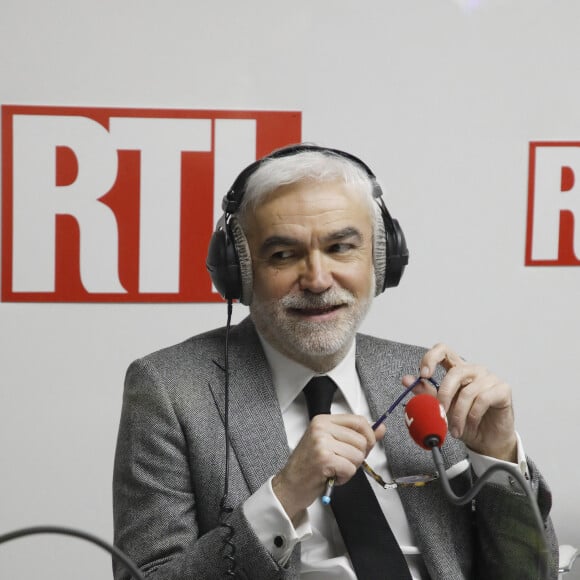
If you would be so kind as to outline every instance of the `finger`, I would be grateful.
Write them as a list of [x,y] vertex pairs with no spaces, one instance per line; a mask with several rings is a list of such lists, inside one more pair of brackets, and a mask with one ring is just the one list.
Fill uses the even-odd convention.
[[402,383],[406,388],[410,387],[414,382],[417,385],[411,390],[415,395],[424,393],[436,396],[437,390],[433,384],[427,380],[420,380],[417,382],[418,377],[411,375],[405,375],[402,379]]
[[342,485],[350,480],[355,474],[359,466],[354,464],[350,461],[345,458],[340,456],[336,456],[335,465],[335,470],[333,476],[335,479],[336,485]]
[[[505,383],[499,382],[495,382],[488,388],[482,391],[474,398],[473,403],[466,418],[465,431],[469,431],[474,432],[478,430],[485,416],[490,412],[511,409],[511,388]],[[510,428],[513,421],[513,414],[509,413],[509,418]],[[497,430],[501,430],[501,424],[496,425]]]
[[319,415],[314,417],[311,422],[309,428],[314,437],[319,437],[329,445],[329,438],[346,443],[359,449],[366,454],[373,447],[376,442],[375,435],[367,421],[361,416],[346,414],[338,414],[334,415]]
[[462,358],[445,344],[443,343],[439,343],[435,345],[425,353],[421,360],[420,367],[420,375],[426,378],[431,377],[434,373],[437,365],[440,364],[447,370],[464,362]]
[[333,423],[336,425],[357,433],[366,439],[366,445],[367,453],[376,444],[376,436],[371,426],[366,418],[360,415],[344,414],[336,414],[330,416]]
[[492,375],[486,375],[464,386],[461,385],[449,406],[447,414],[448,421],[451,434],[455,437],[462,437],[468,424],[471,430],[476,430],[493,400],[493,396],[489,397],[498,380]]
[[492,376],[486,369],[480,366],[467,364],[463,363],[462,365],[453,367],[447,372],[440,385],[437,396],[439,400],[448,414],[456,396],[460,390],[477,381],[482,380],[487,376]]
[[385,424],[385,423],[380,424],[374,432],[375,439],[375,443],[383,439],[386,434],[387,428]]
[[333,444],[331,450],[337,458],[341,458],[346,460],[352,464],[357,469],[365,459],[366,455],[366,450],[362,450],[345,442],[336,440]]
[[331,439],[330,444],[323,449],[318,448],[314,448],[308,458],[309,466],[307,470],[311,475],[315,477],[318,485],[322,485],[326,482],[328,478],[336,478],[336,483],[341,484],[345,483],[352,477],[363,462],[366,455],[364,451],[341,441]]

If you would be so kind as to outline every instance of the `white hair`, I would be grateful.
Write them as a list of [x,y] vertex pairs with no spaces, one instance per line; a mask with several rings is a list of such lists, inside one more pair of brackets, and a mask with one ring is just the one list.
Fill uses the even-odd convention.
[[378,207],[373,198],[374,181],[364,168],[357,163],[347,158],[329,151],[306,150],[294,154],[267,159],[261,163],[259,167],[248,179],[243,196],[237,215],[243,229],[246,216],[252,212],[272,193],[283,186],[308,180],[320,183],[331,181],[338,181],[353,187],[353,191],[358,192],[363,200],[368,206],[373,217]]

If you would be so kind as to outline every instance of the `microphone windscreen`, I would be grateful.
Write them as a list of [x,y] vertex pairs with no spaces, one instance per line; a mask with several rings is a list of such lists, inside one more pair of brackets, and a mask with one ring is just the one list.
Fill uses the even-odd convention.
[[445,439],[447,432],[447,420],[445,412],[442,406],[436,398],[427,394],[415,395],[406,405],[405,412],[405,421],[411,436],[416,443],[425,449],[429,450],[433,447],[426,442],[433,437],[438,438],[437,446],[441,447]]

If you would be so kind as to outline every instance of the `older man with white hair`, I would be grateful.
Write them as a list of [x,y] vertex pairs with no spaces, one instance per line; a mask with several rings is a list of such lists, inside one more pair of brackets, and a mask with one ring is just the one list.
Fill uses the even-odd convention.
[[[199,335],[134,362],[128,370],[115,465],[114,500],[116,544],[128,553],[151,579],[174,579],[236,577],[261,580],[271,578],[396,579],[539,578],[538,552],[541,538],[525,495],[508,477],[497,476],[483,488],[472,504],[456,508],[447,501],[428,455],[411,441],[404,426],[402,405],[395,407],[387,423],[372,429],[373,421],[396,400],[403,388],[417,382],[415,393],[428,392],[438,398],[447,413],[451,433],[441,450],[455,490],[466,490],[488,465],[505,462],[518,465],[536,495],[549,543],[549,578],[556,578],[557,544],[549,517],[551,494],[536,467],[525,455],[515,428],[510,387],[479,364],[468,363],[443,343],[429,349],[356,334],[375,296],[399,282],[408,256],[402,230],[386,209],[374,174],[361,160],[345,152],[301,143],[278,151],[244,169],[224,199],[224,214],[209,245],[208,266],[215,285],[230,302],[235,298],[250,306],[250,316],[238,325]],[[366,476],[371,467],[390,483],[382,487]],[[127,572],[118,567],[115,578],[128,578]],[[331,505],[320,502],[326,493]]]

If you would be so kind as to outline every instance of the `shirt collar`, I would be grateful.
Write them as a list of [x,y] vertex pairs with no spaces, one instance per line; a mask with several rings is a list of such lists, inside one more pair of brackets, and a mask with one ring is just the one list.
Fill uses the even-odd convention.
[[[272,346],[258,333],[267,360],[272,372],[273,385],[283,414],[302,391],[312,377],[319,375],[311,369],[289,358],[281,353]],[[323,375],[329,376],[337,385],[354,414],[359,411],[361,394],[360,383],[356,369],[356,338],[345,356],[333,369]]]

